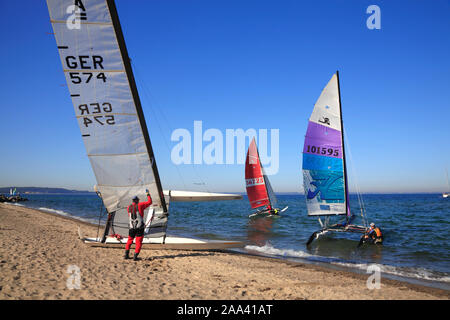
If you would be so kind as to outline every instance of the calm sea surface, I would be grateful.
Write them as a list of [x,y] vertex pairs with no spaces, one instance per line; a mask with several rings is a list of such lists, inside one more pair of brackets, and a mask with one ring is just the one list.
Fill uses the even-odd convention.
[[[406,277],[426,282],[430,281],[442,288],[450,290],[450,247],[448,239],[450,231],[450,199],[444,199],[440,194],[412,194],[362,195],[369,222],[375,222],[384,232],[385,240],[383,246],[367,246],[357,249],[359,234],[329,234],[314,241],[310,248],[306,248],[305,244],[311,234],[320,228],[316,217],[307,217],[304,196],[300,195],[278,195],[278,207],[290,206],[280,217],[264,217],[248,218],[251,211],[247,197],[241,200],[213,202],[188,203],[176,202],[170,204],[168,235],[174,235],[212,239],[242,240],[248,243],[245,250],[253,253],[296,261],[331,264],[340,267],[347,267],[366,271],[369,264],[378,264],[385,275]],[[102,203],[96,195],[25,195],[30,200],[21,205],[98,223]],[[360,211],[357,196],[350,196],[351,210],[357,215]]]

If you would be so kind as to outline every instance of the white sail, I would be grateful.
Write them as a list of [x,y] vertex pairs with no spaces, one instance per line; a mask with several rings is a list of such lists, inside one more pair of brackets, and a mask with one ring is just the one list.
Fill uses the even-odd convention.
[[272,188],[269,180],[267,175],[266,174],[264,169],[261,164],[261,168],[264,180],[271,207],[274,208],[277,206],[277,200],[274,192]]
[[242,199],[241,195],[220,194],[172,191],[164,195],[146,125],[116,9],[113,0],[47,0],[51,20],[64,72],[85,147],[97,181],[95,190],[102,200],[108,212],[108,218],[102,242],[104,242],[108,233],[125,237],[128,232],[128,218],[127,207],[136,195],[142,202],[147,200],[145,190],[149,191],[153,202],[151,207],[143,212],[146,225],[145,237],[162,237],[164,243],[166,234],[169,201],[204,201]]
[[164,195],[169,196],[170,198],[170,202],[192,202],[211,201],[234,200],[242,199],[242,195],[234,194],[213,193],[205,192],[182,191],[176,190],[164,190]]
[[336,130],[341,131],[341,119],[340,112],[339,95],[337,75],[335,73],[330,80],[321,93],[321,94],[316,102],[312,113],[310,117],[309,121],[332,128]]
[[47,0],[51,20],[69,90],[71,95],[76,117],[79,125],[88,156],[92,166],[105,207],[110,213],[129,203],[132,198],[137,195],[141,198],[145,198],[145,189],[149,189],[154,205],[162,207],[161,193],[158,189],[154,161],[146,136],[146,128],[139,114],[140,103],[132,91],[134,81],[127,72],[128,57],[124,46],[118,38],[120,26],[112,20],[111,11],[112,1],[100,0]]
[[145,190],[149,191],[153,202],[151,211],[155,213],[155,236],[164,236],[167,223],[167,205],[164,196],[138,94],[115,6],[113,0],[47,0],[50,17],[68,87],[86,150],[97,181],[97,189],[109,214],[105,235],[111,227],[120,229],[122,223],[128,219],[126,208],[131,202],[132,198],[136,196],[145,201]]

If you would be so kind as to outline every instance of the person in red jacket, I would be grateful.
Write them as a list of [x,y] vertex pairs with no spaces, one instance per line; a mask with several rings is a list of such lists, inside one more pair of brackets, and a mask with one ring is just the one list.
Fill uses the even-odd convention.
[[147,189],[146,192],[148,201],[144,202],[139,202],[139,198],[137,196],[133,198],[133,202],[127,207],[127,211],[129,216],[129,235],[125,250],[125,254],[124,258],[129,260],[129,253],[131,245],[133,242],[134,238],[136,238],[136,246],[133,261],[139,260],[138,256],[141,249],[144,233],[145,226],[144,219],[144,210],[152,204],[152,199]]

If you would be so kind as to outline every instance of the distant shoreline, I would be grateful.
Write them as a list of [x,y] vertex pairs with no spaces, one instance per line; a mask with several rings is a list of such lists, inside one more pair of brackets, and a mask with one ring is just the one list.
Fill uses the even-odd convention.
[[93,192],[79,192],[69,193],[71,192],[63,193],[59,193],[41,192],[25,192],[19,194],[26,195],[87,195],[87,194],[91,195],[95,195],[97,193]]
[[[16,189],[16,194],[29,195],[93,195],[97,194],[93,191],[81,190],[77,190],[62,188],[38,187],[0,187],[0,193],[6,196],[10,196],[10,190]],[[441,196],[443,192],[438,191],[434,192],[361,192],[363,193],[350,192],[349,194],[353,196],[359,194],[363,196],[378,195],[437,195]],[[275,192],[275,195],[280,196],[304,196],[304,193],[298,192]],[[245,192],[221,191],[214,191],[211,193],[231,193],[245,196],[248,194]],[[178,190],[176,189],[169,189],[172,190]]]
[[74,190],[63,188],[40,187],[0,187],[0,194],[11,195],[12,191],[15,195],[24,194],[92,194],[90,193],[96,194],[92,191],[82,190]]

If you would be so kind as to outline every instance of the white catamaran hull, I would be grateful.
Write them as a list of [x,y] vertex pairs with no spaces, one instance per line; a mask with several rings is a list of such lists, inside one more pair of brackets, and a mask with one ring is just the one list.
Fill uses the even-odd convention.
[[[244,247],[244,243],[237,241],[206,240],[179,237],[166,236],[164,243],[162,238],[144,238],[143,241],[142,250],[172,249],[173,250],[214,250],[230,248],[237,248]],[[81,240],[86,244],[93,247],[120,248],[124,249],[128,238],[123,238],[119,240],[115,238],[107,238],[105,243],[101,243],[99,238],[82,238]]]
[[[143,241],[142,250],[172,249],[173,250],[215,250],[231,248],[240,248],[246,245],[242,242],[238,241],[216,240],[197,239],[172,236],[167,236],[163,242],[163,238],[144,238]],[[125,248],[128,238],[126,237],[119,239],[112,237],[108,237],[104,243],[101,242],[101,239],[93,237],[84,237],[81,232],[80,227],[78,230],[80,240],[87,245],[93,247],[116,248],[126,249]]]
[[[266,210],[261,210],[263,211],[258,211],[249,215],[249,218],[257,216],[264,216],[279,217],[279,215],[269,214],[270,213]],[[288,209],[288,206],[287,206],[281,210],[280,211],[279,213],[282,213]]]

